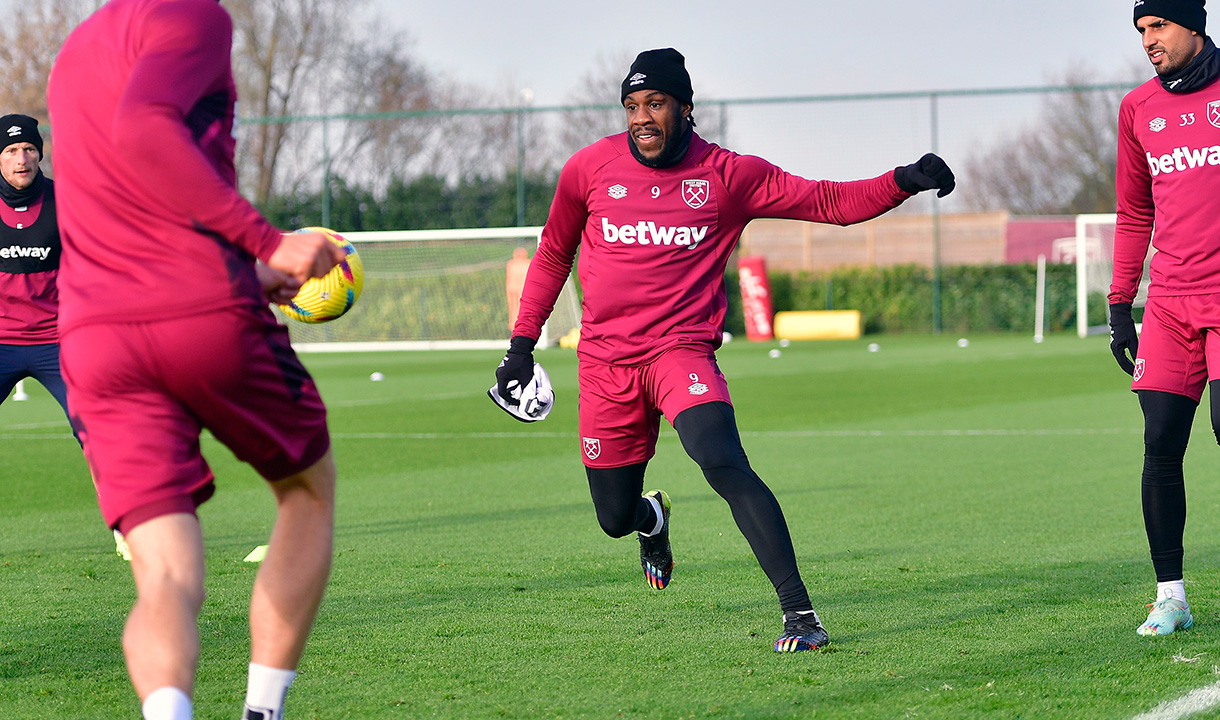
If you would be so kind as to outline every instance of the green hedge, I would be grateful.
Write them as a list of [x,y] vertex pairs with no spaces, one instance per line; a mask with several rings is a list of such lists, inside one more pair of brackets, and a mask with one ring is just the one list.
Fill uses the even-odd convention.
[[[854,309],[861,311],[864,333],[932,332],[933,328],[933,270],[913,264],[878,268],[845,268],[824,272],[769,273],[775,311],[796,310]],[[1036,276],[1036,267],[1031,264],[958,266],[941,268],[941,327],[944,332],[1033,332]],[[1048,265],[1046,269],[1046,331],[1051,332],[1076,328],[1076,271],[1074,265]],[[726,276],[729,308],[726,329],[735,334],[745,333],[737,273],[733,271]],[[1104,298],[1098,295],[1089,299],[1090,326],[1106,323]]]

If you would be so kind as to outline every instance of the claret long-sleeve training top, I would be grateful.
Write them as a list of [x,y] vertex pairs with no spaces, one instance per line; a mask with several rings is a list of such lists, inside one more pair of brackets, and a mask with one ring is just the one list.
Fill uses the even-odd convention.
[[740,155],[706,142],[695,133],[684,160],[672,167],[654,170],[638,162],[630,151],[627,132],[603,139],[576,153],[564,166],[537,253],[530,265],[514,334],[537,339],[579,252],[578,275],[583,292],[581,337],[577,353],[584,359],[610,364],[646,363],[676,345],[702,343],[719,348],[726,314],[725,267],[745,225],[754,218],[785,218],[846,225],[877,217],[911,196],[898,188],[892,171],[872,179],[847,182],[815,181],[792,175],[758,157]]
[[236,190],[234,123],[235,88],[230,63],[233,24],[217,0],[111,0],[69,35],[51,73],[48,92],[63,251],[59,280],[61,334],[83,322],[167,319],[239,304],[264,303],[252,259],[267,260],[283,237]]
[[1136,296],[1155,222],[1157,253],[1152,257],[1149,296],[1191,295],[1220,292],[1220,150],[1220,82],[1190,93],[1169,93],[1155,77],[1127,94],[1120,106],[1116,187],[1117,193],[1117,219],[1114,248],[1114,268],[1109,303],[1131,303]]

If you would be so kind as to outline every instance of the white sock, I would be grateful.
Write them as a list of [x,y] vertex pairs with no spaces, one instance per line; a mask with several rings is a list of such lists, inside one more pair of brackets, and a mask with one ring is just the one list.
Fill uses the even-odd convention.
[[284,700],[296,674],[295,670],[279,669],[250,662],[248,673],[248,684],[245,702],[248,709],[269,711],[273,714],[263,720],[278,720],[282,717]]
[[171,686],[165,686],[154,691],[146,697],[142,704],[142,714],[145,720],[192,720],[192,703],[190,697],[181,689]]
[[657,520],[654,529],[648,533],[639,533],[646,537],[650,537],[654,536],[662,530],[664,526],[664,521],[663,512],[659,502],[655,497],[651,496],[644,497],[652,506],[656,514]]
[[1161,582],[1157,582],[1157,601],[1170,597],[1177,599],[1185,603],[1186,601],[1184,586],[1184,580],[1180,579],[1175,581]]

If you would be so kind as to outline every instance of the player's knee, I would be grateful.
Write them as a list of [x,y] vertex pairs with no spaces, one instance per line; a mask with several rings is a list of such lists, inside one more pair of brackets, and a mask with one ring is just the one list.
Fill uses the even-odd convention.
[[688,455],[705,471],[721,468],[730,468],[745,471],[749,471],[749,464],[744,452],[740,445],[734,444],[721,445],[717,444],[703,444],[698,447],[688,449]]
[[146,566],[136,570],[138,602],[157,608],[177,607],[196,615],[200,612],[206,596],[203,578],[189,567],[169,566],[150,567]]
[[609,536],[613,538],[621,538],[633,532],[634,514],[625,512],[609,511],[598,507],[597,518],[601,529]]
[[1166,487],[1183,485],[1183,454],[1168,456],[1145,455],[1141,481],[1143,486],[1158,487]]

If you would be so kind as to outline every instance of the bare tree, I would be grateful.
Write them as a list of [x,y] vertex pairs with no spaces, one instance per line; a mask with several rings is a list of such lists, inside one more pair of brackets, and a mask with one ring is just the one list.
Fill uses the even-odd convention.
[[560,121],[558,151],[566,156],[600,138],[621,132],[626,129],[624,112],[619,102],[622,81],[635,56],[625,51],[615,54],[599,54],[590,68],[581,77],[567,104],[585,107],[564,113]]
[[[344,159],[344,170],[354,170],[353,158],[370,148],[369,167],[380,169],[402,163],[419,149],[427,130],[411,122],[356,119],[349,116],[422,110],[432,106],[429,73],[402,51],[407,43],[400,33],[388,32],[376,17],[368,19],[368,0],[231,0],[226,3],[235,25],[233,65],[244,117],[258,120],[242,137],[248,149],[242,153],[239,170],[256,203],[269,201],[279,185],[294,186],[320,179],[320,168],[335,158]],[[342,114],[348,118],[322,121]]]
[[[1044,97],[1038,125],[1020,130],[991,149],[968,160],[960,187],[965,191],[965,200],[972,209],[981,211],[1005,209],[1017,215],[1070,214],[1093,212],[1113,212],[1116,204],[1115,186],[1118,108],[1126,89],[1084,90],[1094,76],[1085,68],[1068,75],[1064,83],[1068,90]],[[1130,88],[1139,82],[1131,81]]]
[[4,88],[4,102],[0,114],[15,112],[29,115],[47,123],[46,87],[53,60],[70,31],[81,21],[101,5],[103,0],[26,0],[17,8],[10,3],[8,20],[0,26],[0,88]]

